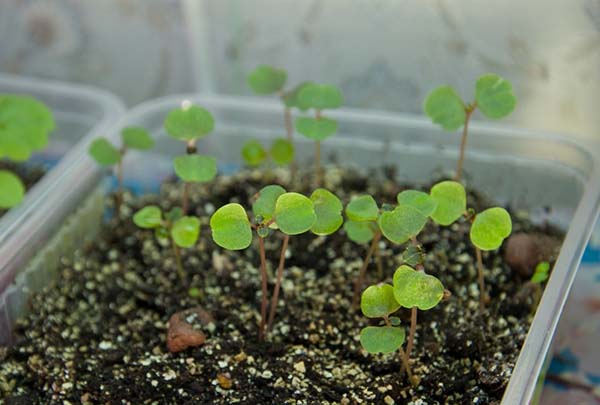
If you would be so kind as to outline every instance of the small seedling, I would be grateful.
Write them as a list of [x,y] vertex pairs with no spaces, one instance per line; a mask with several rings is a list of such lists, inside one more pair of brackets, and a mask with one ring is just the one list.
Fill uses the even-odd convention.
[[108,167],[116,166],[118,186],[117,190],[117,204],[116,211],[119,212],[119,208],[122,201],[123,185],[123,159],[129,149],[144,150],[150,150],[154,145],[154,140],[145,129],[137,127],[128,127],[121,131],[122,146],[118,148],[112,145],[106,138],[101,137],[92,141],[88,151],[92,158],[101,166]]
[[[210,223],[213,239],[217,245],[229,250],[240,250],[248,248],[252,242],[252,230],[256,230],[259,246],[262,297],[261,304],[261,316],[259,328],[259,340],[264,340],[265,330],[272,329],[282,279],[285,261],[285,253],[291,236],[310,231],[318,235],[325,235],[335,232],[341,225],[343,220],[341,215],[342,205],[335,195],[324,189],[317,189],[309,198],[299,193],[287,192],[283,187],[276,185],[269,185],[260,190],[252,206],[254,219],[251,223],[245,210],[240,204],[230,203],[218,209],[211,218]],[[266,318],[268,302],[266,259],[264,240],[273,230],[278,230],[284,234],[268,322]]]
[[178,273],[182,283],[186,284],[186,278],[182,263],[180,248],[189,248],[195,245],[198,239],[200,231],[200,222],[198,218],[191,216],[184,216],[181,208],[175,208],[168,212],[163,216],[161,209],[157,206],[151,205],[143,208],[134,214],[133,219],[134,223],[139,227],[143,229],[153,229],[158,240],[169,240],[172,247],[176,263]]
[[290,164],[294,158],[294,147],[292,143],[285,139],[280,138],[275,140],[271,145],[270,150],[266,150],[261,143],[255,140],[248,141],[243,147],[241,152],[244,162],[251,167],[256,167],[262,165],[269,157],[276,165],[283,166]]
[[[31,97],[8,94],[0,94],[0,158],[6,158],[18,162],[23,162],[28,160],[33,152],[42,150],[47,146],[49,133],[55,129],[55,122],[52,114],[48,107],[41,102]],[[16,206],[23,200],[25,193],[25,187],[20,178],[8,171],[2,170],[0,174],[0,209],[7,209]]]
[[531,312],[534,313],[538,306],[542,296],[542,284],[548,279],[550,270],[550,264],[547,262],[540,262],[536,267],[534,272],[530,280],[525,284],[524,289],[533,289],[533,298],[532,308]]
[[431,92],[424,101],[424,112],[432,119],[433,123],[440,125],[444,130],[453,131],[463,127],[460,149],[460,154],[457,165],[456,178],[457,182],[461,179],[470,118],[475,110],[479,109],[485,116],[491,119],[500,119],[511,113],[515,107],[516,101],[511,84],[506,80],[495,74],[486,74],[478,78],[475,87],[475,102],[465,104],[455,89],[449,86],[441,86]]
[[181,156],[174,158],[174,167],[176,174],[184,181],[182,206],[184,214],[188,212],[189,200],[189,188],[192,183],[209,182],[215,177],[217,172],[216,159],[212,157],[197,154],[197,148],[196,144],[199,139],[209,134],[214,128],[214,120],[210,112],[198,106],[190,105],[178,109],[172,110],[166,117],[164,124],[166,131],[171,137],[186,143],[186,155]]
[[334,134],[337,130],[338,125],[336,121],[322,116],[322,111],[326,109],[332,109],[339,108],[342,104],[343,100],[341,91],[333,85],[327,84],[308,83],[304,85],[298,93],[297,98],[297,103],[301,109],[313,109],[315,113],[315,118],[305,117],[298,117],[295,122],[296,130],[301,134],[315,141],[315,180],[317,187],[321,185],[321,141]]

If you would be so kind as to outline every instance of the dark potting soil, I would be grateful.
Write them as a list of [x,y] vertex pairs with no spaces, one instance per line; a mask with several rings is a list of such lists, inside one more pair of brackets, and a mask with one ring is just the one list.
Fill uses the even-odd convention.
[[[369,403],[428,404],[499,403],[531,321],[531,294],[518,294],[526,280],[503,263],[502,251],[484,253],[485,277],[491,301],[483,313],[479,312],[474,253],[468,239],[468,223],[463,220],[447,228],[429,224],[419,238],[426,251],[425,271],[440,278],[452,296],[430,311],[419,311],[415,346],[411,355],[412,370],[421,380],[414,388],[400,372],[399,354],[371,355],[360,349],[359,334],[361,327],[376,323],[351,308],[352,285],[367,249],[348,240],[342,231],[324,238],[309,234],[291,237],[275,326],[266,343],[257,342],[260,296],[259,256],[255,246],[240,252],[228,252],[213,244],[207,221],[216,207],[231,201],[246,205],[261,186],[277,181],[256,170],[217,179],[213,184],[195,187],[191,194],[193,211],[202,218],[201,240],[195,248],[183,250],[183,261],[189,284],[184,286],[178,277],[171,248],[158,242],[151,231],[140,230],[131,222],[131,212],[150,203],[160,204],[165,211],[180,204],[181,185],[166,185],[160,195],[134,199],[126,194],[120,217],[107,223],[95,241],[62,261],[59,280],[31,298],[31,314],[18,322],[16,345],[0,351],[0,391],[6,404],[143,404],[208,404],[219,403],[284,404],[342,404]],[[396,193],[404,188],[395,181],[332,168],[326,174],[326,185],[346,203],[353,194],[369,192],[380,201],[394,203]],[[202,329],[208,338],[204,345],[173,354],[166,347],[167,322],[173,313],[198,306],[211,313],[215,321],[207,326],[190,316],[189,322]],[[367,282],[390,281],[394,271],[401,263],[402,247],[381,241],[384,276],[378,275],[375,263],[370,264]],[[271,292],[282,238],[275,233],[266,240]],[[513,232],[534,231],[556,235],[550,227],[532,225],[525,217],[513,215]],[[491,204],[471,192],[468,205],[480,210]],[[408,331],[410,311],[401,309],[398,313]],[[202,294],[192,299],[187,287],[197,287]],[[281,176],[285,185],[285,171],[272,173]]]
[[[23,182],[27,191],[30,189],[45,175],[46,170],[43,166],[39,165],[32,165],[20,163],[16,163],[4,160],[0,160],[0,170],[6,170],[10,171],[19,177]],[[9,210],[0,209],[0,218]]]

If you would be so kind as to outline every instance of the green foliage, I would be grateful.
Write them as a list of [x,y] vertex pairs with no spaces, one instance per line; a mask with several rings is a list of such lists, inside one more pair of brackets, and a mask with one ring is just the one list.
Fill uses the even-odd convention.
[[122,130],[121,135],[124,145],[128,148],[140,150],[146,150],[151,149],[154,145],[154,140],[150,135],[144,128],[138,127],[127,127]]
[[283,70],[277,69],[271,66],[265,65],[259,66],[248,75],[247,80],[248,84],[255,93],[263,95],[270,94],[281,91],[287,79],[287,73]]
[[516,101],[511,84],[506,80],[495,74],[487,74],[480,77],[476,83],[476,94],[475,99],[478,107],[485,116],[492,119],[497,119],[505,117],[513,111],[516,105]]
[[400,307],[394,296],[394,289],[390,284],[381,284],[369,286],[362,294],[360,306],[363,313],[366,317],[373,318],[383,318],[397,311]]
[[540,284],[548,279],[549,276],[550,266],[548,262],[540,262],[536,267],[534,273],[531,278],[531,282],[536,284]]
[[437,201],[428,194],[424,192],[413,190],[405,190],[397,194],[397,201],[399,205],[407,205],[411,206],[419,211],[423,215],[427,217],[433,214],[437,206]]
[[417,307],[422,310],[427,310],[436,306],[442,300],[444,293],[444,288],[441,282],[436,278],[423,272],[419,272],[406,265],[401,265],[396,271],[393,277],[394,295],[397,301],[402,307],[409,308]]
[[325,189],[319,188],[312,193],[310,198],[313,204],[316,216],[316,220],[310,231],[317,235],[328,235],[333,233],[339,229],[343,222],[342,212],[343,206],[339,198],[329,191]]
[[269,185],[264,187],[257,193],[257,197],[252,206],[252,211],[255,216],[259,216],[263,218],[263,221],[268,221],[272,219],[275,214],[275,207],[278,198],[286,192],[284,188],[278,185]]
[[156,228],[162,225],[163,222],[162,217],[162,210],[157,206],[151,205],[143,208],[135,213],[133,217],[133,222],[139,227],[145,229],[149,229]]
[[34,151],[38,151],[44,149],[48,142],[48,134],[55,129],[55,123],[51,111],[41,102],[33,98],[26,96],[7,94],[0,94],[0,158],[5,157],[15,161],[26,161]]
[[456,130],[464,125],[466,118],[465,106],[460,97],[452,87],[448,86],[441,86],[431,92],[424,101],[424,111],[431,119],[435,123],[439,125],[444,129],[448,131],[452,131]]
[[19,177],[8,171],[4,170],[0,170],[0,209],[6,209],[11,208],[19,204],[23,200],[25,193],[25,188]]
[[500,247],[505,238],[509,236],[512,231],[512,222],[509,214],[504,208],[494,207],[486,210],[476,215],[475,219],[472,224],[470,231],[470,236],[471,242],[481,250],[494,250]]
[[121,155],[120,151],[116,148],[105,138],[101,137],[101,138],[94,139],[91,143],[88,151],[91,156],[99,165],[104,166],[111,166],[117,164],[121,159]]
[[404,342],[405,338],[405,331],[401,328],[393,326],[369,326],[362,329],[360,333],[360,341],[363,348],[368,352],[373,354],[380,353],[391,353],[400,348]]
[[424,262],[424,255],[420,245],[416,246],[412,244],[409,244],[402,253],[401,258],[402,263],[411,267],[414,267]]
[[466,210],[466,193],[464,187],[460,183],[452,181],[442,181],[431,188],[430,193],[431,197],[437,202],[437,206],[431,217],[438,224],[446,226],[451,224],[463,215]]
[[198,218],[190,216],[185,216],[178,219],[172,224],[171,231],[171,236],[177,245],[183,248],[189,248],[196,244],[200,230],[200,222]]
[[248,141],[243,147],[241,152],[243,160],[248,166],[253,167],[261,165],[270,156],[275,164],[280,165],[286,165],[292,162],[294,158],[294,145],[286,139],[280,138],[274,141],[271,146],[271,150],[267,151],[260,142],[253,140]]
[[216,244],[228,250],[241,250],[247,248],[252,243],[252,229],[245,210],[240,204],[234,203],[229,203],[218,209],[212,216],[210,220],[210,225],[212,233],[212,237]]
[[383,212],[379,218],[378,223],[383,235],[392,242],[400,244],[419,234],[427,222],[427,217],[422,214],[419,210],[409,205],[399,205],[392,211]]
[[296,235],[307,231],[311,229],[317,219],[313,203],[309,198],[301,194],[293,192],[289,192],[282,195],[277,199],[275,207],[275,217],[277,225],[282,232],[288,235]]
[[273,161],[278,165],[284,166],[289,164],[293,161],[294,157],[294,147],[292,143],[286,139],[280,138],[275,140],[271,146],[270,154]]
[[202,137],[210,133],[214,128],[214,120],[210,112],[198,106],[193,105],[188,108],[181,108],[170,111],[165,119],[164,126],[167,132],[172,137],[184,141],[191,141]]
[[183,209],[179,207],[175,207],[165,213],[165,218],[168,222],[173,223],[184,216]]
[[321,118],[298,117],[295,122],[295,126],[297,131],[304,136],[314,140],[322,140],[334,134],[337,130],[337,121],[330,119],[321,117]]
[[343,227],[349,239],[357,243],[361,244],[366,243],[372,240],[375,234],[377,226],[375,222],[369,221],[356,221],[349,219],[344,222]]
[[303,108],[303,107],[299,105],[298,96],[300,92],[306,85],[310,85],[315,83],[308,81],[299,84],[290,91],[285,93],[282,98],[285,105],[289,108],[297,108],[303,111],[307,111],[308,107]]
[[267,152],[260,142],[255,140],[251,140],[244,144],[241,152],[244,162],[249,166],[253,167],[258,166],[266,160],[267,156]]
[[335,86],[328,84],[309,83],[304,85],[298,94],[298,105],[303,109],[313,108],[317,110],[332,109],[340,107],[343,102],[342,92]]
[[372,196],[368,195],[362,195],[351,200],[347,205],[345,211],[348,218],[354,221],[374,221],[378,219],[379,215],[379,209],[376,202]]
[[189,154],[174,158],[174,168],[177,175],[185,182],[207,182],[212,180],[216,176],[217,170],[216,159],[208,156],[204,156],[196,154]]

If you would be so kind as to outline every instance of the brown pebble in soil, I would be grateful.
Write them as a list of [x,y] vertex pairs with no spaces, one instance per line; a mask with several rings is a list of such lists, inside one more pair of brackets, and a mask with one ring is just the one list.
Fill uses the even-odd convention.
[[198,307],[174,313],[169,320],[169,325],[167,335],[167,346],[170,352],[175,353],[185,350],[191,347],[196,347],[202,345],[206,340],[206,336],[202,331],[194,329],[194,327],[187,322],[186,317],[193,314],[197,315],[202,324],[207,325],[215,321],[208,312]]
[[556,257],[561,245],[560,239],[536,233],[517,233],[510,236],[506,242],[505,249],[504,258],[506,262],[510,267],[518,272],[524,277],[531,277],[538,263],[545,261],[553,261]]

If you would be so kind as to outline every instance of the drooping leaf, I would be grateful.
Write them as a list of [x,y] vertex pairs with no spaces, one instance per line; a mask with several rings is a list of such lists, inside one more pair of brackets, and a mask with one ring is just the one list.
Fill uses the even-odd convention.
[[435,277],[416,270],[406,265],[401,265],[396,271],[393,277],[393,281],[394,295],[396,300],[402,307],[409,308],[416,307],[421,310],[427,310],[432,308],[440,302],[444,295],[444,287],[440,281]]
[[456,130],[464,125],[466,117],[465,107],[460,97],[452,87],[448,86],[441,86],[431,92],[424,101],[424,110],[434,123],[439,125],[444,129],[448,131],[452,131]]
[[369,326],[362,329],[360,335],[360,341],[363,348],[368,352],[373,354],[380,353],[391,353],[399,349],[405,341],[405,333],[404,328],[392,326]]
[[138,127],[127,127],[122,130],[121,135],[124,145],[129,148],[140,150],[146,150],[151,149],[154,145],[154,139],[150,135],[144,128]]
[[446,226],[451,224],[463,215],[466,210],[466,193],[464,187],[460,183],[452,181],[443,181],[433,186],[430,191],[431,197],[437,202],[437,206],[431,217],[438,224]]
[[409,240],[410,238],[419,234],[427,222],[427,217],[414,207],[409,205],[399,205],[392,211],[383,212],[379,218],[378,223],[383,235],[389,240],[397,244],[401,244]]
[[401,205],[409,205],[418,210],[425,216],[428,217],[434,212],[437,206],[437,201],[428,194],[424,192],[415,190],[404,190],[397,195],[397,202]]
[[316,219],[316,215],[313,203],[309,198],[301,194],[293,192],[290,192],[280,195],[276,202],[275,209],[275,218],[277,225],[282,232],[288,235],[296,235],[310,230],[315,223]]
[[278,165],[284,166],[292,162],[294,158],[294,148],[293,144],[286,139],[279,138],[275,140],[272,145],[270,153],[272,158],[274,162]]
[[477,106],[483,114],[492,119],[497,119],[505,117],[513,111],[516,105],[516,101],[511,84],[506,80],[495,74],[487,74],[480,77],[476,83],[476,100]]
[[162,210],[157,206],[151,205],[143,208],[136,212],[133,217],[133,221],[138,227],[146,229],[155,228],[161,226],[162,222]]
[[368,195],[362,195],[351,200],[347,205],[345,211],[348,218],[354,221],[373,221],[377,220],[379,213],[379,209],[376,202],[372,196]]
[[0,170],[0,209],[8,209],[16,206],[23,200],[25,193],[25,187],[21,180],[15,175],[9,171],[5,170]]
[[500,247],[505,238],[509,236],[512,231],[512,222],[509,214],[504,208],[498,207],[492,207],[476,215],[470,230],[470,238],[473,244],[482,250],[494,250]]
[[176,220],[173,224],[171,230],[171,235],[174,241],[179,247],[186,248],[192,247],[197,242],[200,230],[200,222],[197,217],[189,216],[185,216]]
[[291,90],[287,92],[283,95],[283,101],[287,108],[298,108],[302,111],[307,111],[308,107],[304,108],[299,105],[298,99],[298,95],[304,86],[308,85],[313,84],[313,82],[307,81],[299,84]]
[[164,126],[169,135],[179,140],[188,141],[200,138],[211,132],[214,128],[214,120],[210,112],[196,105],[192,105],[187,108],[180,108],[170,111],[165,119]]
[[264,221],[269,221],[275,214],[275,207],[277,199],[287,191],[284,188],[278,185],[269,185],[264,187],[257,193],[257,197],[252,206],[252,211],[255,216],[261,216]]
[[371,221],[354,221],[349,219],[344,222],[343,227],[350,240],[360,244],[366,243],[372,240],[375,234],[376,223]]
[[335,86],[328,84],[309,83],[309,84],[304,85],[298,94],[298,104],[302,109],[313,108],[319,110],[339,108],[342,105],[343,99],[341,91]]
[[422,264],[424,260],[424,256],[421,248],[410,243],[403,252],[401,257],[402,263],[407,265],[411,267],[415,267],[419,264]]
[[267,156],[267,153],[261,143],[255,140],[251,140],[244,144],[241,152],[244,162],[249,166],[258,166],[264,162]]
[[316,220],[310,231],[317,235],[328,235],[333,233],[339,229],[343,222],[342,212],[343,206],[338,197],[326,189],[319,188],[312,193],[310,198],[313,203],[316,216]]
[[106,138],[101,137],[93,140],[89,147],[89,153],[94,160],[100,165],[105,166],[111,166],[117,164],[121,159],[121,155],[118,149],[111,144]]
[[287,79],[287,73],[283,70],[266,65],[259,66],[248,75],[247,80],[248,84],[255,93],[263,95],[270,94],[281,91]]
[[190,154],[177,157],[174,160],[174,169],[178,177],[187,182],[207,182],[212,180],[216,176],[217,170],[216,159],[212,157],[195,154]]
[[239,250],[247,248],[252,243],[252,232],[251,225],[245,210],[240,204],[234,203],[229,203],[218,209],[212,216],[210,220],[210,225],[214,242],[218,245],[229,250]]
[[296,130],[302,135],[314,140],[322,140],[334,134],[337,130],[337,122],[334,120],[322,117],[318,119],[307,117],[298,117],[295,122]]
[[549,276],[550,266],[548,262],[540,262],[536,267],[533,275],[532,276],[530,281],[533,283],[541,283],[547,280]]
[[363,314],[367,317],[372,318],[382,318],[396,312],[400,307],[394,296],[394,290],[391,285],[382,283],[380,284],[370,286],[362,293],[360,306]]

